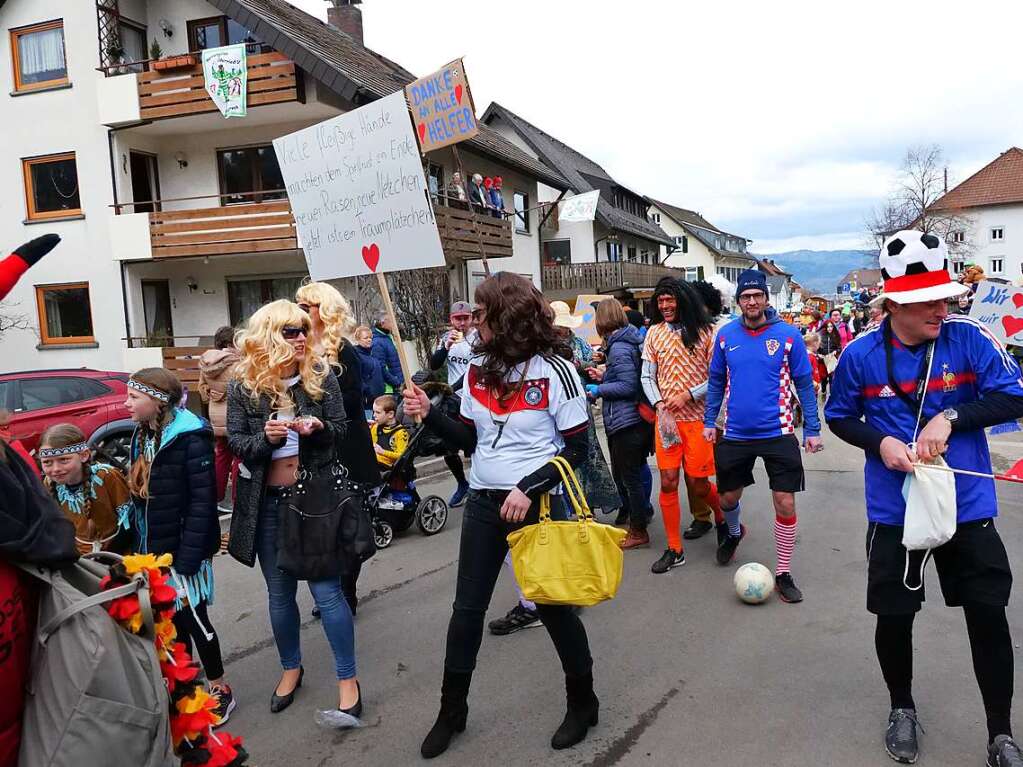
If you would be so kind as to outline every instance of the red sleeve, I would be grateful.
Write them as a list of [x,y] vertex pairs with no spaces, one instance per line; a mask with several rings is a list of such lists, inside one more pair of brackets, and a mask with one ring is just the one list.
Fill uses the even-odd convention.
[[29,268],[28,264],[19,256],[13,254],[0,261],[0,300],[4,299],[20,278]]

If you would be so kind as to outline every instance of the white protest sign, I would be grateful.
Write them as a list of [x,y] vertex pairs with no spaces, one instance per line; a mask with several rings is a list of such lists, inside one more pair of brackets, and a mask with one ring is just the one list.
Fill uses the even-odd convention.
[[970,316],[979,321],[1005,345],[1023,346],[1023,288],[989,281],[982,281],[978,285],[970,312]]
[[594,220],[599,198],[599,190],[592,191],[563,199],[560,204],[558,218],[559,222],[581,222]]
[[311,277],[314,281],[445,265],[444,256],[427,189],[418,147],[403,92],[398,92],[358,109],[273,141]]

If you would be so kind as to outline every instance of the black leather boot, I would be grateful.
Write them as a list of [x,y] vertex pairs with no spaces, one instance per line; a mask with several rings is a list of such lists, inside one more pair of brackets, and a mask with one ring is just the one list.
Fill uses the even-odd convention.
[[557,750],[568,748],[582,741],[586,736],[588,729],[598,723],[599,701],[593,691],[593,677],[591,672],[581,676],[566,674],[567,712],[561,724],[551,739],[551,747]]
[[473,673],[459,673],[445,670],[442,684],[441,705],[437,720],[421,745],[421,755],[427,759],[435,758],[446,751],[453,736],[465,730],[468,709],[467,704],[467,697]]

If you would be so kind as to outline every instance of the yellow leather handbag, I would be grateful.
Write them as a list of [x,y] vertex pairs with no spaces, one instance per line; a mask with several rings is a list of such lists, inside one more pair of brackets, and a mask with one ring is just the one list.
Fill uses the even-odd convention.
[[572,468],[564,458],[557,457],[552,460],[562,477],[564,490],[576,514],[576,520],[554,521],[550,515],[550,496],[546,494],[542,497],[539,522],[514,531],[507,536],[516,578],[526,599],[541,604],[590,606],[614,597],[621,581],[623,569],[623,552],[620,545],[626,534],[624,530],[596,522]]

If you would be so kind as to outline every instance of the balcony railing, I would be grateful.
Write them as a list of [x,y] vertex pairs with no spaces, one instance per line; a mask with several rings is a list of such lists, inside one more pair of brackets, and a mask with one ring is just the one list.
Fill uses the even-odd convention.
[[[173,70],[139,72],[137,76],[140,118],[144,120],[155,120],[217,111],[217,107],[207,93],[201,63]],[[294,63],[278,51],[247,56],[247,103],[249,107],[260,105],[296,101],[300,100],[300,87]],[[197,62],[201,62],[201,53],[193,55]]]
[[556,264],[545,264],[542,268],[542,284],[545,291],[562,291],[570,293],[607,292],[625,287],[633,289],[654,287],[662,277],[683,278],[684,271],[665,266],[632,262],[592,262],[590,263]]
[[513,256],[513,242],[510,218],[498,218],[454,207],[435,204],[434,210],[443,250],[449,260],[460,260],[477,259],[481,257],[481,244],[488,259],[504,258]]

